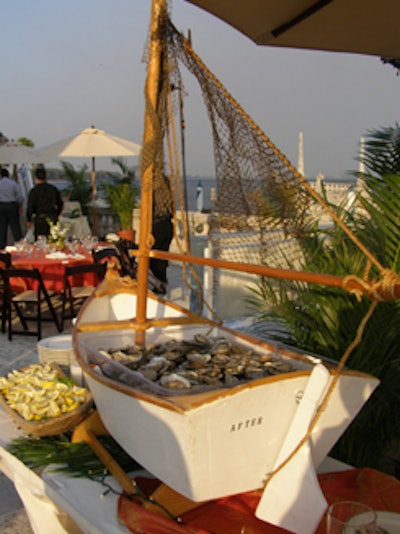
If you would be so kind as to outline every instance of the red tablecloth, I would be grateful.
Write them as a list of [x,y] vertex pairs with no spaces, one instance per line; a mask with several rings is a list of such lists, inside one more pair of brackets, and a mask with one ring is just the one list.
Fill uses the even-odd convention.
[[[12,264],[14,267],[31,269],[36,267],[40,272],[47,290],[52,290],[58,292],[62,291],[64,284],[64,273],[66,265],[74,265],[84,263],[92,263],[93,259],[91,254],[86,252],[79,252],[80,257],[75,257],[70,253],[65,257],[56,259],[46,258],[46,254],[43,252],[26,253],[21,251],[12,252]],[[75,285],[95,285],[94,275],[91,273],[84,275],[81,280],[77,280]],[[35,289],[33,288],[28,288],[22,284],[20,289]]]
[[[119,498],[118,516],[121,522],[134,534],[151,532],[153,534],[237,534],[241,532],[252,534],[284,534],[288,531],[257,519],[254,515],[262,492],[254,491],[208,502],[186,513],[181,516],[183,524],[179,524],[169,519],[147,511],[134,502],[125,497]],[[326,473],[318,475],[321,488],[329,504],[344,500],[351,500],[364,503],[376,510],[390,511],[400,513],[400,481],[393,477],[369,468],[362,469],[352,469],[341,472]],[[326,532],[324,517],[314,534],[322,534]],[[138,480],[139,486],[145,491],[142,484],[145,480]]]

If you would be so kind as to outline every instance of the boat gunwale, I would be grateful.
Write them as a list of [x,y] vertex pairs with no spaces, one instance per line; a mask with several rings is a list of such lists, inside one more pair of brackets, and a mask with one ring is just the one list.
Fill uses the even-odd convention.
[[157,295],[150,290],[147,291],[147,298],[173,309],[178,312],[182,313],[182,317],[177,316],[168,318],[168,316],[161,318],[149,318],[141,323],[137,322],[133,311],[131,318],[121,320],[87,321],[81,321],[87,308],[92,305],[95,299],[110,297],[124,294],[138,297],[138,289],[136,280],[126,277],[121,278],[112,267],[107,270],[105,278],[96,288],[92,294],[84,303],[79,311],[74,329],[81,332],[85,331],[90,332],[109,330],[111,331],[126,328],[131,328],[136,331],[145,331],[153,326],[167,326],[168,320],[171,324],[208,324],[213,328],[217,323],[215,321],[202,317],[194,312]]

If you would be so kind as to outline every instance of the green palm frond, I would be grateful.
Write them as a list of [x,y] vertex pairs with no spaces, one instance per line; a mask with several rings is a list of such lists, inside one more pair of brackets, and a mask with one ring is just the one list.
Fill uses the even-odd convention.
[[372,130],[368,131],[366,136],[364,154],[360,156],[366,167],[370,173],[381,177],[390,174],[400,174],[400,127],[396,122],[395,126],[382,128],[378,130]]
[[398,271],[400,266],[399,260],[400,250],[400,175],[389,174],[384,176],[383,179],[369,176],[366,182],[366,190],[369,195],[365,198],[361,197],[360,201],[370,218],[366,221],[360,221],[366,226],[362,232],[366,243],[375,251],[379,260],[386,267],[394,269]]
[[103,185],[106,199],[109,203],[112,211],[119,217],[122,229],[127,230],[132,229],[133,209],[137,206],[140,189],[139,185],[136,179],[135,169],[129,167],[122,158],[112,158],[112,163],[117,165],[120,169],[122,177],[109,173],[110,178],[112,178],[112,182]]
[[[71,433],[38,438],[34,437],[16,438],[7,445],[7,450],[32,469],[41,469],[46,466],[52,466],[52,471],[65,473],[72,477],[95,476],[100,476],[107,472],[106,468],[85,441],[75,443],[71,443]],[[123,470],[127,472],[141,467],[137,462],[127,455],[111,436],[98,436],[99,441]]]
[[88,168],[86,164],[82,165],[77,171],[73,165],[65,161],[61,161],[61,165],[63,170],[63,177],[67,179],[69,183],[67,188],[63,190],[63,194],[68,194],[71,201],[76,201],[80,202],[83,214],[87,215],[88,211],[88,204],[90,200],[92,187],[90,182],[87,177],[86,174]]
[[[248,303],[254,307],[259,321],[256,330],[271,338],[313,353],[339,360],[355,337],[355,333],[370,304],[365,297],[360,303],[351,295],[338,288],[263,278],[249,296]],[[368,466],[380,468],[382,459],[390,447],[400,447],[400,421],[394,415],[400,413],[400,301],[380,303],[369,321],[360,343],[352,353],[348,362],[349,367],[377,376],[381,380],[381,384],[333,450],[333,455],[355,466]],[[357,237],[384,268],[400,272],[400,127],[396,127],[369,132],[363,160],[369,173],[354,173],[358,178],[358,191],[354,210],[348,212],[343,206],[335,207],[336,211]],[[369,265],[365,256],[336,223],[322,230],[311,223],[298,240],[301,251],[301,270],[343,276],[352,274],[363,278]],[[282,254],[282,269],[294,269],[293,262]],[[374,265],[369,272],[370,278],[380,278],[378,268]],[[279,325],[278,329],[271,328],[271,324]]]

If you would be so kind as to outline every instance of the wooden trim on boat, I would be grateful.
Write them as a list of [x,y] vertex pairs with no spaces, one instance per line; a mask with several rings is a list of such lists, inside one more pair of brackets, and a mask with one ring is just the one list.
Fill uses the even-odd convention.
[[139,322],[135,319],[108,321],[102,321],[79,323],[77,327],[78,332],[83,332],[113,330],[132,329],[138,332],[145,331],[152,327],[164,327],[178,325],[185,325],[197,323],[202,324],[209,324],[208,320],[199,318],[196,316],[189,315],[185,317],[165,317],[148,319],[143,322]]

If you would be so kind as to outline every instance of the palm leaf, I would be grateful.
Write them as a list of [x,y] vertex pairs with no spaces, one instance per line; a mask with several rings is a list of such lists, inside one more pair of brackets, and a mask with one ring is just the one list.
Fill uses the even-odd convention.
[[[369,306],[369,302],[365,299],[360,302],[340,289],[303,284],[285,280],[275,281],[263,278],[247,300],[254,307],[259,321],[255,329],[271,338],[323,356],[339,360],[354,337],[357,329]],[[383,460],[391,447],[400,447],[400,423],[397,415],[400,411],[400,338],[400,302],[396,301],[380,303],[369,321],[360,343],[352,353],[347,365],[358,370],[380,377],[381,384],[333,450],[333,455],[353,465],[381,468]],[[368,170],[366,174],[353,173],[359,178],[358,186],[363,185],[356,198],[356,209],[352,213],[339,206],[336,211],[383,267],[400,272],[400,130],[397,126],[369,133],[363,160]],[[362,278],[369,266],[365,256],[336,224],[322,231],[314,225],[308,226],[298,242],[302,250],[301,270],[334,274],[342,276],[352,273]],[[292,262],[282,254],[285,264],[282,268],[293,269]],[[379,277],[378,269],[374,266],[369,272],[370,277]],[[272,323],[280,326],[275,332],[271,327]]]

